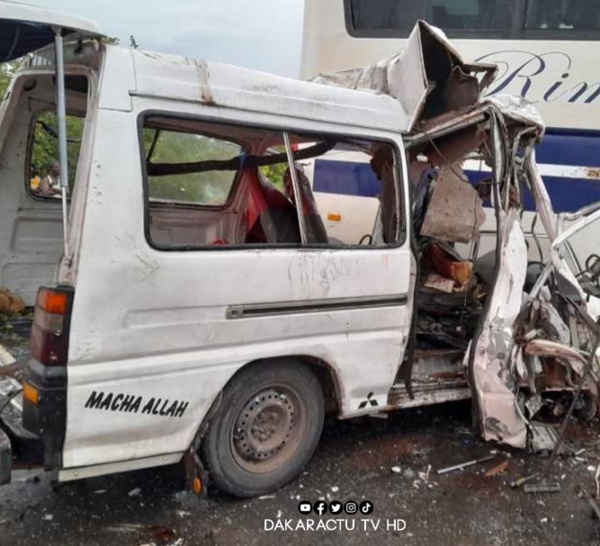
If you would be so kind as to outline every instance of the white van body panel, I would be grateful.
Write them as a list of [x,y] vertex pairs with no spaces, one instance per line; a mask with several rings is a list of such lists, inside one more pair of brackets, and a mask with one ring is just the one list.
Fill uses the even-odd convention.
[[[67,429],[63,452],[64,469],[185,452],[220,390],[242,366],[260,359],[294,355],[311,358],[333,371],[340,402],[340,416],[364,414],[377,405],[384,408],[403,354],[410,327],[410,303],[412,259],[408,241],[396,248],[325,249],[321,250],[281,248],[162,251],[151,247],[144,234],[144,202],[142,165],[138,130],[139,116],[148,111],[284,129],[348,134],[349,128],[339,124],[333,104],[331,119],[325,120],[330,105],[323,104],[311,111],[323,122],[306,119],[299,107],[307,91],[285,100],[290,116],[253,112],[255,97],[235,110],[191,101],[191,94],[182,101],[159,98],[162,94],[186,95],[191,87],[182,84],[179,94],[170,80],[167,92],[160,87],[165,62],[154,59],[156,80],[146,75],[143,86],[137,79],[131,112],[98,108],[91,138],[95,140],[81,236],[77,285],[71,320],[67,401]],[[351,299],[360,301],[387,298],[404,302],[386,306],[268,315],[249,318],[232,318],[227,310],[236,305],[322,303]],[[394,140],[401,151],[403,146],[397,135],[376,129],[353,128],[351,135]],[[113,394],[106,409],[85,407],[93,393]],[[106,62],[102,81],[110,84],[109,70],[125,70],[129,62],[120,57],[123,64]],[[126,396],[141,400],[136,411],[118,411]],[[183,409],[180,416],[164,415],[173,404]],[[378,98],[365,93],[364,103],[378,102]],[[156,98],[150,97],[149,81],[154,81]],[[101,83],[99,103],[103,104],[104,87]],[[110,104],[125,104],[114,95]],[[90,412],[95,426],[89,427]],[[330,88],[324,88],[322,102]]]

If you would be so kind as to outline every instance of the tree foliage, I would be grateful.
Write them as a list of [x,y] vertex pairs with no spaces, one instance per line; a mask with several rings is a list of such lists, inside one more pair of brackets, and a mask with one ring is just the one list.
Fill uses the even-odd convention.
[[0,101],[4,98],[9,85],[12,78],[18,66],[18,62],[16,61],[5,63],[0,63]]
[[[57,115],[53,112],[47,112],[38,117],[35,127],[30,167],[30,177],[45,176],[54,162],[59,160],[58,130]],[[69,187],[73,187],[84,128],[84,119],[73,116],[67,116],[67,143]]]

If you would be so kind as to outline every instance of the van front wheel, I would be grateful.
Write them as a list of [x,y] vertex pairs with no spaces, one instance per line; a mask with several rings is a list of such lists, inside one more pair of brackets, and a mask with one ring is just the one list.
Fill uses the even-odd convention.
[[282,486],[297,476],[313,454],[319,441],[324,419],[324,403],[322,390],[318,380],[309,368],[303,363],[286,359],[251,365],[237,374],[225,388],[217,413],[210,423],[202,447],[204,459],[213,481],[220,489],[237,497],[252,497],[272,491]]

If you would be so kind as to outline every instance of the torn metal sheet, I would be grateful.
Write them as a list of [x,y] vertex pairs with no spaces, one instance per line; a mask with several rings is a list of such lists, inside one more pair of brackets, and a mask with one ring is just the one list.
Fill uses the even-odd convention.
[[485,215],[481,199],[476,190],[458,176],[463,173],[455,167],[443,167],[440,171],[421,229],[420,235],[446,241],[468,243],[477,238],[481,226],[485,220]]
[[497,441],[516,447],[524,448],[527,444],[527,423],[518,406],[516,396],[516,382],[510,370],[510,361],[514,343],[514,325],[521,308],[522,294],[527,268],[527,248],[522,228],[518,220],[518,210],[512,209],[506,216],[502,214],[502,231],[500,235],[501,250],[498,276],[488,303],[488,309],[479,335],[474,341],[466,362],[469,367],[474,384],[474,394],[477,404],[480,427],[484,440]]
[[370,90],[380,94],[387,94],[399,101],[409,118],[408,131],[412,130],[420,119],[429,119],[442,115],[447,112],[474,105],[478,102],[482,92],[491,82],[497,71],[497,66],[484,63],[467,64],[441,31],[423,21],[419,21],[415,27],[401,52],[366,68],[318,75],[312,81],[319,83],[363,90]]
[[486,97],[486,101],[496,106],[503,116],[518,122],[524,126],[536,129],[536,136],[538,140],[543,136],[545,129],[545,122],[537,109],[528,101],[522,97],[517,95],[498,94],[492,96]]
[[537,339],[527,344],[524,351],[528,354],[540,357],[550,357],[565,360],[569,362],[576,373],[581,376],[587,359],[578,351],[568,346],[555,342],[547,340]]

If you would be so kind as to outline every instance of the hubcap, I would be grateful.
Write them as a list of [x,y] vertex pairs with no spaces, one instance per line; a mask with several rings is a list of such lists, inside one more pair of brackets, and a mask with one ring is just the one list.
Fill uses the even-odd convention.
[[293,393],[283,388],[270,388],[260,392],[247,401],[240,411],[235,426],[233,437],[233,443],[234,453],[239,463],[246,467],[250,465],[255,468],[257,464],[272,462],[284,449],[287,443],[293,440],[296,435],[295,424],[296,399]]

